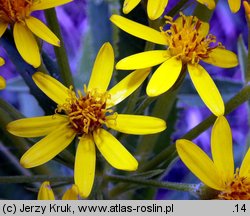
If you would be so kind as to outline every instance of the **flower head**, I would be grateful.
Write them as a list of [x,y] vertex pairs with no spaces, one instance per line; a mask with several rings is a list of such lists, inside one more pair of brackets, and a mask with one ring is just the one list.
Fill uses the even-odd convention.
[[[152,20],[158,19],[163,13],[168,4],[168,0],[148,0],[147,5],[147,9],[148,17]],[[123,9],[123,13],[126,14],[127,14],[137,6],[141,1],[142,0],[124,0]],[[212,9],[215,7],[215,3],[214,0],[197,0],[197,2],[198,2],[205,5],[210,9]]]
[[154,43],[167,46],[167,50],[159,50],[147,51],[129,56],[121,60],[117,63],[116,68],[124,70],[145,68],[161,64],[152,76],[148,84],[146,91],[149,96],[157,96],[165,92],[170,89],[185,70],[187,68],[192,81],[201,98],[210,110],[217,116],[224,114],[224,103],[216,86],[207,72],[199,63],[201,61],[218,66],[226,68],[234,67],[238,65],[237,56],[232,52],[225,49],[221,44],[216,42],[216,37],[208,33],[209,31],[209,24],[201,21],[197,18],[193,16],[186,16],[181,13],[181,16],[174,20],[170,17],[166,17],[166,23],[170,25],[170,28],[161,27],[159,31],[127,19],[117,15],[112,15],[110,19],[117,26],[130,34]]
[[233,155],[232,136],[230,127],[225,117],[220,115],[216,121],[212,129],[211,144],[212,160],[196,145],[190,141],[182,139],[176,141],[176,146],[178,154],[181,159],[186,165],[204,184],[216,190],[220,191],[218,194],[218,199],[235,200],[249,200],[250,198],[250,148],[246,154],[240,168],[236,169],[234,174],[234,160]]
[[[0,89],[4,89],[6,87],[6,83],[5,79],[1,76],[0,77]],[[4,59],[0,57],[0,66],[4,65],[5,63]]]
[[31,14],[33,11],[42,10],[55,7],[69,2],[73,0],[0,0],[0,37],[1,37],[9,25],[13,28],[14,40],[18,51],[24,60],[35,67],[38,67],[41,63],[41,59],[38,45],[34,36],[32,35],[34,34],[52,45],[59,46],[60,42],[56,35],[42,22],[38,19],[32,16]]
[[[51,188],[50,183],[47,181],[44,181],[40,187],[38,194],[38,200],[55,200],[55,196],[52,189]],[[72,185],[72,187],[65,192],[62,198],[62,200],[79,200],[80,198],[78,187],[76,185]]]
[[137,169],[138,162],[114,136],[104,128],[111,128],[118,131],[130,134],[150,134],[162,131],[166,128],[166,122],[157,118],[134,115],[118,114],[111,108],[123,100],[136,90],[146,78],[149,73],[149,69],[138,70],[133,72],[109,90],[107,91],[112,75],[114,63],[114,55],[112,46],[108,43],[105,43],[100,50],[96,58],[90,80],[88,86],[84,86],[84,93],[75,93],[72,88],[67,88],[55,79],[42,73],[38,72],[33,75],[33,79],[37,85],[44,93],[58,104],[55,115],[50,116],[22,119],[12,122],[7,127],[8,131],[15,135],[26,137],[46,136],[28,150],[21,158],[21,163],[24,167],[29,168],[40,165],[52,159],[59,153],[69,145],[76,135],[79,137],[79,143],[76,152],[74,179],[82,197],[87,197],[91,191],[94,179],[96,156],[96,146],[107,161],[114,167],[122,170],[133,171]]

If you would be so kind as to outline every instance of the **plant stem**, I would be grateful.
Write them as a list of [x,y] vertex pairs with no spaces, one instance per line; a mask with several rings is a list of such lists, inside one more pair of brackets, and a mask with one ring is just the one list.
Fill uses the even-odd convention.
[[[151,180],[147,180],[140,178],[134,178],[122,176],[116,175],[110,175],[106,176],[106,178],[111,181],[116,181],[121,182],[132,183],[141,185],[146,186],[150,186],[152,187],[163,188],[167,189],[184,191],[192,192],[195,190],[196,186],[196,184],[186,184],[171,182],[166,182]],[[112,195],[114,195],[113,193]]]
[[0,98],[0,108],[1,108],[7,112],[13,119],[17,119],[24,118],[24,116],[17,110],[11,105],[5,101]]
[[59,23],[57,18],[55,9],[53,8],[51,9],[45,10],[45,15],[48,25],[50,28],[57,36],[60,40],[60,47],[58,47],[54,46],[54,49],[56,56],[62,81],[65,86],[68,87],[72,85],[73,87],[73,80],[69,64],[66,50],[64,44],[60,29]]
[[1,176],[0,179],[0,183],[5,183],[3,184],[12,183],[28,183],[41,182],[45,181],[56,182],[62,182],[73,183],[73,177],[61,176],[56,176],[40,175],[36,175],[34,176]]

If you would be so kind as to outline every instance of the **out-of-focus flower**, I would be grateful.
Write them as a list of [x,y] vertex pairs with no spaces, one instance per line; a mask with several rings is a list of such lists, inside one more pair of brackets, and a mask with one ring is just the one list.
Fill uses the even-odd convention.
[[0,38],[8,27],[9,24],[13,29],[14,40],[18,51],[24,60],[35,67],[38,67],[41,63],[41,59],[39,49],[39,47],[35,38],[33,35],[34,34],[49,43],[56,46],[60,46],[60,42],[56,35],[42,22],[38,19],[30,15],[34,11],[43,10],[51,8],[68,3],[73,0],[0,0]]
[[122,170],[133,171],[137,169],[138,162],[113,135],[103,128],[103,126],[114,129],[118,131],[130,134],[153,134],[165,130],[166,126],[165,121],[158,118],[144,116],[120,114],[115,113],[110,108],[119,103],[126,98],[137,89],[149,74],[149,69],[138,70],[133,72],[108,91],[107,90],[112,75],[114,63],[114,54],[112,46],[108,43],[105,43],[100,50],[95,61],[88,87],[84,86],[84,95],[78,90],[78,95],[70,88],[68,89],[55,79],[40,72],[34,73],[33,78],[38,87],[49,97],[58,104],[55,115],[50,116],[22,119],[12,122],[7,127],[8,131],[15,135],[25,137],[35,137],[47,135],[27,151],[22,157],[20,162],[24,167],[29,168],[37,166],[49,161],[69,145],[77,134],[79,137],[79,143],[77,148],[74,173],[75,183],[78,186],[81,196],[86,197],[90,194],[94,180],[96,156],[95,144],[106,160],[114,167]]
[[[55,196],[52,189],[51,188],[50,183],[47,181],[44,181],[40,187],[37,200],[55,200]],[[79,200],[80,198],[78,187],[76,185],[72,185],[72,187],[65,192],[62,198],[62,200]]]
[[237,56],[232,52],[224,48],[221,43],[216,43],[216,37],[208,33],[209,31],[209,24],[201,21],[197,18],[193,16],[186,16],[181,13],[181,16],[174,21],[171,17],[166,17],[167,19],[166,23],[172,25],[167,31],[163,28],[158,31],[147,26],[142,25],[118,15],[112,15],[110,19],[116,25],[123,30],[135,36],[154,43],[167,46],[167,50],[159,50],[147,51],[129,56],[119,61],[116,66],[117,69],[127,70],[145,68],[161,64],[161,65],[152,76],[146,89],[148,96],[152,97],[157,96],[167,91],[173,86],[184,71],[186,65],[192,81],[201,98],[209,109],[216,115],[219,116],[224,114],[224,103],[218,90],[212,79],[205,69],[199,64],[200,60],[213,65],[226,68],[234,67],[238,65]]
[[[168,0],[148,0],[147,5],[147,9],[148,17],[152,20],[158,19],[163,13],[168,4]],[[137,6],[141,1],[142,0],[125,0],[123,6],[123,13],[127,14]],[[212,9],[215,7],[215,3],[214,0],[197,0],[197,2],[198,2],[205,5],[210,9]]]
[[190,141],[182,139],[176,141],[176,145],[177,151],[181,159],[190,170],[206,185],[216,190],[220,191],[218,195],[218,199],[235,200],[249,200],[250,198],[250,147],[244,158],[240,168],[237,168],[234,174],[234,162],[232,140],[232,135],[230,127],[225,117],[220,115],[216,121],[212,129],[211,142],[212,160],[196,145]]
[[228,3],[231,11],[234,13],[238,12],[240,8],[241,4],[241,0],[228,0]]
[[[0,89],[4,89],[6,87],[6,83],[5,79],[1,76],[0,77]],[[5,63],[4,59],[0,57],[0,66],[4,65]]]
[[249,23],[250,21],[250,5],[247,1],[243,1],[243,5],[245,10],[246,17]]

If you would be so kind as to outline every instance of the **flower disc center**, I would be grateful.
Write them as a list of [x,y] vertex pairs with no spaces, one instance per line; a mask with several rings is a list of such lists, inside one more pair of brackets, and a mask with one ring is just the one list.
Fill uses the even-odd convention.
[[33,3],[33,0],[0,0],[0,21],[10,23],[19,22],[23,22],[23,21],[30,13],[30,7]]
[[86,95],[84,97],[79,90],[77,97],[75,92],[70,89],[70,97],[66,104],[58,105],[57,112],[64,111],[68,115],[71,126],[77,133],[81,135],[84,134],[88,134],[101,127],[105,122],[107,113],[112,113],[112,110],[106,108],[106,102],[109,97],[107,92],[103,93],[99,93],[95,90],[91,91],[85,91]]
[[194,64],[199,62],[201,59],[208,58],[208,55],[211,50],[219,46],[221,44],[214,45],[212,48],[211,43],[216,43],[216,37],[210,34],[208,36],[203,25],[206,25],[197,18],[193,16],[187,16],[180,14],[181,16],[177,19],[174,22],[171,17],[166,17],[167,20],[166,23],[171,25],[170,29],[165,31],[162,27],[161,31],[165,34],[167,40],[168,48],[170,52],[171,56],[176,56],[180,59],[185,63],[190,63]]
[[228,200],[250,200],[250,179],[249,179],[246,177],[241,177],[237,174],[236,174],[232,182],[230,183],[225,191],[223,191],[218,195],[219,199]]

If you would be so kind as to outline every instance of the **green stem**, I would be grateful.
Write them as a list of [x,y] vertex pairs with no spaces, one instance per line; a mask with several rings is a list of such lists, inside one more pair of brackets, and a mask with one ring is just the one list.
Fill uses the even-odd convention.
[[45,9],[45,14],[48,25],[53,32],[55,33],[60,40],[60,47],[55,47],[54,45],[54,49],[59,67],[59,69],[63,84],[67,87],[73,85],[73,80],[69,64],[66,50],[64,44],[60,29],[60,28],[56,14],[56,12],[54,8],[46,10]]
[[41,182],[45,181],[56,182],[62,182],[73,183],[73,177],[61,176],[56,176],[40,175],[37,175],[33,176],[1,176],[0,179],[0,183],[4,184],[11,183],[28,183]]
[[[134,178],[116,175],[109,175],[105,177],[111,181],[123,182],[137,184],[145,186],[146,186],[169,189],[174,190],[186,191],[191,192],[195,191],[196,185],[197,184],[185,184],[172,182],[168,182],[164,181],[165,182],[160,181],[150,180],[146,180],[142,178]],[[116,194],[110,194],[113,196]]]
[[157,99],[156,97],[147,97],[140,105],[135,111],[135,114],[143,114],[146,108],[150,106],[149,105]]
[[17,110],[11,105],[5,101],[1,99],[0,100],[0,108],[1,108],[7,112],[13,119],[17,119],[24,118],[24,116]]
[[[198,4],[194,11],[193,15],[200,19],[201,20],[205,22],[209,22],[210,18],[211,19],[213,12],[213,10],[209,10],[206,6],[202,4]],[[219,0],[215,0],[216,5],[218,1]]]

